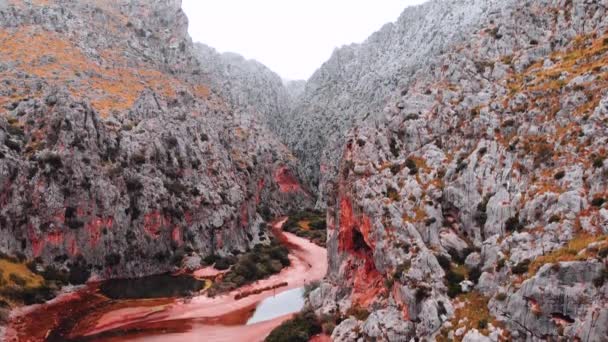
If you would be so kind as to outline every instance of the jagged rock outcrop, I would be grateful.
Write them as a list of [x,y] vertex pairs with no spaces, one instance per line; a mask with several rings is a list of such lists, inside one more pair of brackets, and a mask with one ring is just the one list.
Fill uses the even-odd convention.
[[[271,134],[259,113],[282,106],[282,98],[273,93],[262,100],[245,103],[225,92],[217,82],[224,76],[239,79],[233,74],[227,75],[218,70],[213,79],[204,73],[217,65],[202,65],[187,33],[187,21],[179,0],[133,1],[90,1],[84,0],[18,1],[0,0],[0,71],[3,83],[0,92],[0,251],[9,254],[21,254],[61,268],[83,265],[99,278],[137,276],[166,271],[178,266],[183,254],[225,254],[248,247],[266,239],[264,219],[308,205],[310,197],[294,177],[295,161],[286,147]],[[247,76],[258,71],[235,70],[236,74]]]
[[387,24],[361,44],[352,44],[335,50],[331,58],[307,81],[305,92],[297,100],[291,111],[287,113],[280,128],[281,135],[302,164],[300,171],[303,178],[312,185],[319,188],[319,206],[325,206],[325,195],[332,191],[325,185],[335,177],[338,171],[340,156],[348,129],[363,121],[371,122],[382,117],[383,109],[393,94],[406,91],[417,70],[425,66],[429,59],[445,51],[449,46],[465,41],[488,13],[505,5],[503,1],[476,0],[472,1],[431,1],[419,6],[408,8],[395,23]]
[[[608,194],[607,144],[608,128],[608,21],[606,1],[435,1],[405,11],[398,23],[412,30],[400,32],[395,25],[389,26],[363,44],[338,51],[309,83],[300,108],[302,121],[335,122],[335,144],[313,137],[293,144],[297,156],[304,158],[304,174],[314,184],[316,165],[308,159],[310,143],[336,149],[331,160],[339,163],[339,171],[320,183],[327,196],[329,272],[324,283],[310,295],[310,303],[320,315],[350,316],[334,329],[334,341],[370,340],[403,341],[417,337],[441,340],[527,340],[556,339],[598,341],[606,339],[603,323],[608,312],[607,279],[608,233],[606,206]],[[377,79],[393,84],[376,93],[363,93]],[[306,131],[330,135],[310,122],[303,125]],[[314,90],[318,100],[311,100],[316,81],[325,76],[325,88]],[[367,55],[375,41],[379,53]],[[390,59],[380,52],[393,50]],[[398,64],[391,73],[389,60]],[[369,315],[351,315],[364,309]],[[366,58],[384,63],[366,63]]]
[[195,50],[196,57],[200,61],[202,72],[210,82],[211,86],[233,105],[234,111],[242,115],[248,115],[257,118],[268,125],[271,129],[275,130],[282,117],[290,108],[292,96],[279,76],[262,64],[254,60],[247,60],[243,57],[234,53],[225,53],[221,54],[212,48],[200,43],[195,43]]

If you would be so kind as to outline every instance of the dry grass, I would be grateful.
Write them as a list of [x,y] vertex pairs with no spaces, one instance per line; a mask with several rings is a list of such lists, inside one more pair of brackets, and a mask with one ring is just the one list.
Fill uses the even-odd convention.
[[570,240],[566,246],[555,250],[545,255],[538,257],[530,263],[528,273],[528,277],[534,276],[543,265],[569,261],[585,260],[592,256],[593,252],[585,253],[579,256],[579,253],[592,243],[601,241],[604,246],[608,245],[607,235],[593,235],[586,233],[580,233]]
[[[10,261],[4,259],[0,259],[0,271],[1,273],[0,278],[3,280],[0,280],[0,289],[17,286],[27,288],[36,288],[42,286],[44,283],[44,279],[39,275],[35,274],[30,270],[29,270],[25,264]],[[26,283],[23,285],[16,284],[10,276],[12,274],[14,274],[21,278]]]
[[418,206],[413,209],[414,213],[413,217],[411,217],[406,214],[404,214],[402,218],[404,222],[408,222],[413,223],[423,222],[427,217],[426,211],[425,211],[423,207]]
[[[489,298],[477,292],[468,293],[459,295],[455,300],[455,304],[464,303],[463,306],[455,310],[455,314],[451,321],[453,327],[449,330],[456,330],[460,328],[466,328],[466,330],[476,329],[486,336],[490,333],[487,326],[490,323],[495,326],[500,326],[500,324],[490,313],[488,307]],[[437,342],[445,342],[450,341],[447,336],[449,331],[447,329],[443,329],[441,333],[437,337]],[[454,336],[454,341],[461,341],[466,333],[460,336]],[[501,340],[507,341],[507,337],[501,337]]]
[[[207,99],[211,93],[205,85],[189,85],[171,76],[154,69],[147,65],[131,65],[120,54],[110,51],[100,51],[100,56],[94,58],[83,53],[81,49],[72,42],[53,32],[44,31],[35,27],[22,27],[16,30],[0,30],[0,58],[5,62],[10,62],[16,65],[14,69],[1,75],[4,78],[10,78],[12,72],[21,71],[42,78],[52,84],[68,86],[74,97],[88,99],[103,118],[115,111],[121,112],[130,109],[146,87],[167,98],[175,97],[178,90],[187,89],[200,98]],[[0,98],[0,103],[6,103],[15,99]]]

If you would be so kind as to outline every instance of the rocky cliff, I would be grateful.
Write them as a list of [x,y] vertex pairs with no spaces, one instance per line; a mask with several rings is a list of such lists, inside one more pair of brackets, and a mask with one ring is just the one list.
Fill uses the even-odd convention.
[[[340,49],[310,80],[289,125],[302,126],[301,141],[288,141],[305,164],[302,173],[313,184],[319,179],[327,202],[329,271],[325,281],[310,296],[311,304],[321,316],[339,323],[331,335],[335,341],[373,340],[404,341],[416,338],[475,341],[518,340],[559,340],[604,341],[608,335],[608,287],[606,266],[608,251],[608,172],[606,142],[608,135],[608,1],[516,1],[434,1],[405,11],[397,23],[385,27],[361,45]],[[323,148],[324,160],[318,168],[312,151]],[[331,163],[340,166],[332,172]]]
[[[179,0],[135,1],[87,1],[83,0],[21,1],[2,0],[0,4],[0,109],[0,251],[68,269],[84,268],[97,277],[135,276],[166,271],[180,265],[183,255],[200,256],[243,250],[266,238],[264,219],[310,203],[310,198],[294,176],[294,160],[287,148],[271,134],[265,123],[267,108],[281,108],[284,95],[246,103],[226,92],[217,80],[226,75],[212,65],[202,58],[187,34],[187,21]],[[246,80],[230,88],[236,93],[260,86]]]
[[[179,1],[0,0],[0,251],[64,268],[89,270],[98,277],[134,276],[165,271],[179,265],[184,256],[224,255],[266,239],[264,219],[313,204],[327,208],[329,271],[321,285],[308,296],[318,316],[336,326],[331,337],[336,341],[407,341],[412,339],[481,341],[528,340],[605,341],[608,334],[608,161],[608,2],[583,0],[433,0],[421,6],[406,9],[396,23],[388,24],[362,44],[341,48],[306,82],[285,82],[261,64],[191,43]],[[299,184],[296,174],[304,179],[311,193]]]

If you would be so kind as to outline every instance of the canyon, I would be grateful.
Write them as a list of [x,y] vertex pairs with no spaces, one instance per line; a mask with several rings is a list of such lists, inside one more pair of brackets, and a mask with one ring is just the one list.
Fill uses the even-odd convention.
[[[90,285],[116,279],[185,272],[216,275],[209,266],[247,254],[278,239],[290,249],[291,265],[243,290],[258,289],[288,279],[279,292],[303,286],[302,276],[321,281],[306,293],[306,310],[322,325],[323,335],[314,338],[338,341],[528,341],[551,340],[606,341],[608,331],[608,0],[434,0],[405,9],[397,21],[386,25],[362,43],[339,47],[308,81],[287,82],[260,63],[192,41],[187,32],[188,22],[179,0],[0,0],[0,253],[0,300],[4,326],[28,317],[19,305],[47,302],[63,287],[57,301],[97,297]],[[172,330],[163,321],[209,317],[206,306],[220,300],[201,293],[188,302],[173,298],[136,306],[105,316],[107,326]],[[326,250],[272,225],[279,216],[301,217],[314,209],[323,212]],[[269,295],[266,291],[231,302],[216,317],[256,305]],[[255,335],[264,335],[291,318],[291,314],[259,323]],[[317,260],[320,254],[328,266],[311,269],[296,260]],[[217,334],[246,334],[240,327],[214,326]],[[305,236],[313,236],[306,218],[297,222]],[[14,340],[42,341],[49,336],[16,336]],[[14,295],[19,286],[39,292]],[[302,257],[303,250],[314,251],[315,258]],[[197,336],[196,328],[180,332]]]

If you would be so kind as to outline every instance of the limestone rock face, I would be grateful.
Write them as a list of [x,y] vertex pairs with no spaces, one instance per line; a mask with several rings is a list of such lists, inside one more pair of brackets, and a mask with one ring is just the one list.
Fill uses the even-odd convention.
[[[187,34],[187,19],[178,0],[132,1],[90,1],[53,0],[49,1],[0,1],[0,72],[3,82],[0,91],[0,251],[9,254],[20,254],[64,269],[83,261],[97,278],[138,276],[167,271],[181,265],[182,256],[191,254],[185,261],[193,269],[193,262],[213,253],[224,255],[267,240],[265,219],[310,205],[311,197],[296,179],[296,163],[288,149],[270,132],[266,122],[285,106],[289,98],[279,78],[272,79],[274,89],[283,93],[260,93],[259,97],[247,103],[243,101],[265,76],[263,67],[235,69],[228,75],[223,64],[207,64]],[[220,82],[223,76],[236,84],[225,86]]]
[[[608,118],[605,103],[608,96],[608,2],[542,0],[544,1],[434,1],[405,10],[398,22],[387,26],[360,45],[340,49],[309,81],[299,107],[293,108],[294,125],[321,137],[295,142],[287,140],[303,163],[301,173],[311,184],[320,183],[319,206],[327,205],[329,272],[322,287],[312,294],[311,305],[320,313],[346,313],[353,308],[368,310],[369,317],[357,323],[349,319],[338,326],[335,338],[346,336],[387,341],[419,337],[476,341],[495,340],[606,339],[602,323],[605,318],[608,241],[606,227]],[[313,149],[324,149],[320,167],[312,158]],[[392,319],[403,321],[397,338]],[[379,325],[378,315],[391,318]],[[466,309],[470,307],[480,308],[474,315]]]

